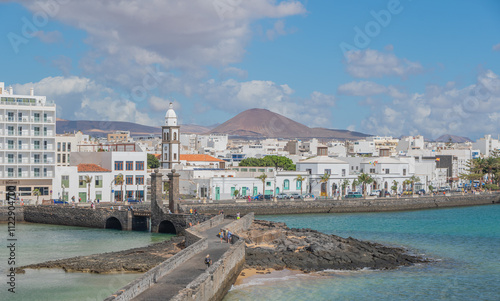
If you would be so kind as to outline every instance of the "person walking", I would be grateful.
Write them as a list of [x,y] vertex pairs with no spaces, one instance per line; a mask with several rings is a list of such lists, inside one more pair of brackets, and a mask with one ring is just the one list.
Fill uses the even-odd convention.
[[207,266],[208,269],[212,263],[212,261],[209,255],[210,254],[207,254],[205,259],[204,261]]

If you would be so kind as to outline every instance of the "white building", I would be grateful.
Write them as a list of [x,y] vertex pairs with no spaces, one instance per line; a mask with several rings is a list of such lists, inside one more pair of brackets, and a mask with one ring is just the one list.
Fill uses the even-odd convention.
[[177,117],[175,112],[173,109],[173,105],[174,104],[170,103],[169,108],[166,113],[165,118],[165,124],[162,128],[162,154],[160,162],[163,169],[172,169],[175,165],[180,163],[179,159],[180,149],[180,126],[178,126]]
[[[106,199],[108,193],[112,194],[115,200],[124,200],[132,198],[136,198],[146,200],[146,196],[147,158],[147,154],[144,152],[77,152],[72,153],[70,165],[75,166],[83,163],[94,164],[98,166],[111,171],[111,176],[113,180],[108,187],[103,187],[102,198]],[[123,179],[123,184],[120,184],[119,178]]]
[[21,199],[37,199],[32,194],[35,189],[39,190],[41,194],[40,199],[49,199],[52,188],[52,181],[55,171],[55,144],[56,122],[56,107],[54,103],[47,101],[45,96],[35,96],[32,88],[29,95],[14,94],[12,87],[6,90],[3,82],[0,82],[0,189],[1,199],[5,194],[6,186],[17,186],[17,193]]
[[370,155],[377,155],[378,153],[375,147],[375,143],[374,141],[362,140],[357,140],[359,141],[350,142],[348,148],[348,152],[349,154]]
[[479,149],[481,153],[484,157],[489,157],[492,151],[496,150],[500,150],[500,140],[491,138],[491,135],[485,135],[485,137],[478,140],[471,145],[475,149]]

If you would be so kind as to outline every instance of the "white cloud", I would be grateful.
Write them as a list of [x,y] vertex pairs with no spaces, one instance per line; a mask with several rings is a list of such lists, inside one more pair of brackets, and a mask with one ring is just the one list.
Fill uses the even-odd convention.
[[277,36],[282,35],[286,35],[287,33],[287,31],[285,29],[285,24],[283,20],[279,20],[277,21],[276,21],[273,28],[266,31],[266,35],[269,40],[274,40]]
[[47,32],[40,30],[33,35],[38,38],[42,41],[42,42],[50,44],[51,43],[61,42],[63,39],[62,34],[58,31],[53,31]]
[[412,62],[406,59],[401,59],[397,57],[392,53],[385,53],[374,50],[369,49],[365,50],[355,50],[347,52],[345,64],[347,72],[354,77],[359,78],[373,78],[387,76],[397,76],[402,78],[406,78],[410,75],[423,72],[423,68],[421,64],[417,62]]
[[394,136],[420,134],[432,138],[448,133],[463,136],[478,137],[486,133],[496,133],[500,131],[500,126],[498,122],[500,115],[500,77],[488,69],[478,75],[476,83],[460,89],[453,84],[448,83],[443,86],[431,85],[427,87],[425,93],[420,94],[416,93],[404,98],[394,98],[390,104],[382,105],[378,104],[371,106],[371,115],[363,121],[362,125],[365,132]]
[[495,51],[500,51],[500,43],[497,44],[492,47],[492,49]]
[[342,85],[338,87],[338,93],[341,94],[357,96],[367,96],[385,93],[387,93],[389,89],[382,85],[373,82],[367,81],[361,81],[357,82],[353,81]]

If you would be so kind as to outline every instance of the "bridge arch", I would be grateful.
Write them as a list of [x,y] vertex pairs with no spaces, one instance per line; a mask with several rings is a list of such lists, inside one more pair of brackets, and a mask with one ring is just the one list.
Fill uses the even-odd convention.
[[111,229],[122,230],[122,226],[120,220],[115,217],[110,217],[106,220],[105,229]]
[[167,220],[164,220],[159,224],[158,229],[158,233],[177,234],[176,228],[175,227],[173,223]]

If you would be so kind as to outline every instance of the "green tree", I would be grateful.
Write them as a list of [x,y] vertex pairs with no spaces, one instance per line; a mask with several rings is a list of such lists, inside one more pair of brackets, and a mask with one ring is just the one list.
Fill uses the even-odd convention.
[[86,175],[83,180],[86,184],[88,188],[88,192],[87,199],[89,200],[91,199],[90,194],[90,185],[92,181],[93,176]]
[[408,188],[407,187],[412,183],[410,179],[407,179],[403,181],[403,191],[407,191]]
[[362,184],[362,193],[365,198],[366,196],[366,185],[374,182],[374,180],[370,175],[365,173],[361,173],[358,177],[358,179],[357,179],[360,184]]
[[270,155],[259,159],[255,158],[247,158],[242,160],[239,164],[239,166],[245,166],[268,167],[275,167],[278,171],[278,169],[289,170],[296,170],[296,167],[292,160],[288,158],[283,156]]
[[327,184],[330,177],[330,174],[329,174],[325,172],[323,176],[322,175],[320,179],[321,187],[321,194],[323,197],[324,193],[326,197],[328,197],[328,193]]
[[121,187],[121,197],[120,201],[123,201],[123,190],[124,178],[123,174],[119,173],[121,174],[119,174],[115,177],[114,181],[116,185],[120,185]]
[[160,163],[156,156],[155,156],[152,154],[147,154],[147,165],[148,169],[152,169],[160,167]]
[[397,191],[399,183],[395,180],[393,182],[393,186],[391,186],[391,190],[394,191],[394,194],[397,195]]
[[428,188],[431,193],[434,191],[434,187],[431,185],[429,185]]
[[341,184],[342,192],[342,197],[344,197],[346,193],[346,189],[349,185],[349,181],[348,179],[344,179]]
[[233,196],[236,198],[239,194],[239,190],[237,190],[235,189],[233,193]]
[[354,179],[352,183],[352,190],[355,191],[357,190],[357,186],[360,184],[358,180],[356,179]]
[[303,193],[303,185],[302,187],[303,182],[307,179],[306,178],[300,175],[298,176],[294,179],[298,182],[300,182],[301,196]]
[[262,194],[265,195],[265,185],[267,177],[268,176],[264,173],[261,174],[261,175],[256,178],[259,179],[262,181],[263,185],[263,187]]
[[412,175],[409,180],[410,180],[412,190],[412,194],[415,193],[414,185],[416,182],[420,182],[420,178],[418,176]]
[[35,196],[36,196],[37,200],[36,198],[36,203],[34,204],[38,205],[39,203],[39,197],[41,194],[40,190],[36,188],[32,191],[32,195]]

